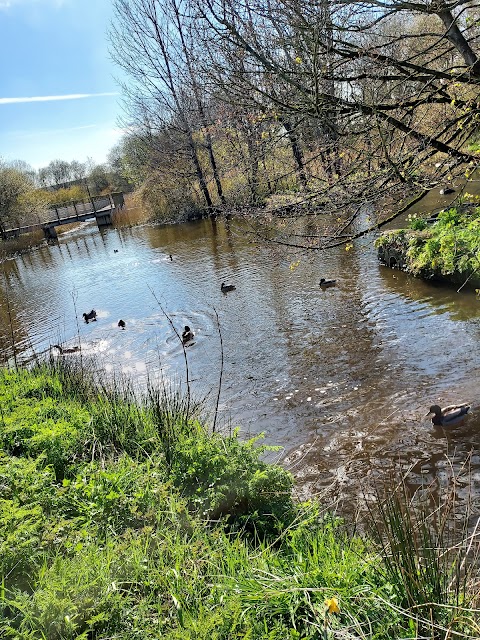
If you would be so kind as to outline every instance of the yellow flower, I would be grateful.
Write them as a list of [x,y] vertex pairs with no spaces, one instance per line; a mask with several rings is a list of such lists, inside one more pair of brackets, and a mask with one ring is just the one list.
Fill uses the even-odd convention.
[[298,56],[295,59],[296,64],[302,64],[302,58]]
[[347,243],[345,247],[345,249],[347,252],[351,250],[353,248],[353,244],[351,243]]
[[339,614],[340,610],[338,605],[338,601],[336,597],[335,597],[330,598],[325,600],[325,606],[328,614]]
[[299,266],[300,262],[300,260],[293,262],[289,265],[290,270],[293,271]]

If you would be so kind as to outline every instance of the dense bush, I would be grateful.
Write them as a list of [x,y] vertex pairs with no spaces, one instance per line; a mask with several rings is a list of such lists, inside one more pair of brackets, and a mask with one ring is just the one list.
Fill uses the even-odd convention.
[[88,198],[88,193],[86,189],[78,185],[68,187],[46,192],[48,195],[48,201],[51,206],[59,206],[69,204],[73,201],[80,201]]
[[266,449],[255,446],[258,439],[242,442],[235,433],[233,437],[210,436],[204,433],[191,438],[185,439],[176,450],[171,470],[171,481],[181,490],[189,505],[204,516],[210,518],[228,517],[228,521],[247,525],[263,534],[275,528],[281,529],[292,520],[294,511],[291,496],[293,481],[289,473],[280,468],[263,462],[258,456]]

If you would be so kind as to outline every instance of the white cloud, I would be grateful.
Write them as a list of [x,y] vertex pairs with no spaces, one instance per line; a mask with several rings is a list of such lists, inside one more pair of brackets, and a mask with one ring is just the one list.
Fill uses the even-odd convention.
[[23,103],[40,102],[83,99],[85,98],[107,96],[114,96],[119,94],[115,92],[103,92],[105,93],[85,94],[72,94],[53,96],[18,97],[4,98],[0,98],[0,104],[12,104]]

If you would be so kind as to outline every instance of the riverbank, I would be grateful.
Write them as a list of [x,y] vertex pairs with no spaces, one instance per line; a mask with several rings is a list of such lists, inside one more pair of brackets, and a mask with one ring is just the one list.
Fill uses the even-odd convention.
[[480,207],[472,205],[460,205],[442,211],[433,219],[417,216],[411,216],[408,229],[401,229],[385,232],[376,242],[379,259],[388,266],[401,269],[416,276],[426,279],[448,282],[458,285],[466,285],[473,288],[480,287]]
[[434,540],[399,494],[379,511],[383,535],[379,544],[348,531],[340,520],[324,512],[318,503],[299,504],[292,499],[292,476],[280,467],[262,462],[263,449],[256,440],[244,442],[237,433],[215,434],[201,420],[200,408],[192,399],[173,390],[150,388],[141,401],[126,386],[112,388],[95,382],[84,370],[64,362],[15,371],[3,369],[0,373],[0,399],[2,408],[0,470],[1,485],[0,558],[2,578],[0,629],[4,638],[92,639],[121,638],[230,639],[371,638],[478,637],[475,604],[477,585],[469,569],[468,541],[446,551],[437,531]]

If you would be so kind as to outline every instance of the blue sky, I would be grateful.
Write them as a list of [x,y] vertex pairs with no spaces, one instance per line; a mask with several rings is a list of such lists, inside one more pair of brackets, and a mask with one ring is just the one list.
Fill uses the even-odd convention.
[[116,143],[121,135],[117,120],[121,112],[119,104],[119,89],[115,79],[121,73],[109,59],[107,33],[113,15],[110,0],[0,0],[0,141],[0,156],[6,160],[21,159],[38,168],[56,159],[85,161],[90,156],[97,162],[104,161],[110,148]]

